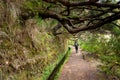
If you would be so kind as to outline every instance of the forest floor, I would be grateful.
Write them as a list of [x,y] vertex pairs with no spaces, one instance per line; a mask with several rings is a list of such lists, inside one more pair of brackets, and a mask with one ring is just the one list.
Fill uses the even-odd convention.
[[98,66],[99,64],[100,66],[100,61],[98,61],[95,59],[83,59],[82,51],[80,49],[78,53],[75,53],[74,47],[72,47],[72,54],[70,55],[69,60],[65,64],[62,69],[62,71],[58,80],[107,80],[103,73],[100,73]]

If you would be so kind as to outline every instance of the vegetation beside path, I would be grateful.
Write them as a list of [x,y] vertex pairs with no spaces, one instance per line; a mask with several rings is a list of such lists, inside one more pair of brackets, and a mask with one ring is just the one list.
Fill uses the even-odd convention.
[[49,76],[47,80],[57,80],[60,74],[60,72],[63,66],[68,59],[70,54],[71,54],[71,48],[69,47],[65,55],[60,59],[58,64],[56,66],[52,72]]
[[71,54],[69,59],[68,61],[64,66],[62,70],[61,75],[60,75],[58,80],[107,80],[103,73],[101,73],[99,67],[98,69],[98,65],[100,65],[100,62],[95,60],[96,59],[89,60],[85,59],[84,61],[83,56],[80,50],[79,49],[79,53],[75,53],[74,49],[72,47],[72,54]]

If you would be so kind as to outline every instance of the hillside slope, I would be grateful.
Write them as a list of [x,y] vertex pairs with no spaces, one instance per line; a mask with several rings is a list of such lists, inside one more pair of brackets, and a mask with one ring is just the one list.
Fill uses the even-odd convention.
[[[51,65],[55,66],[55,64],[57,64],[61,55],[62,57],[67,49],[67,41],[64,35],[62,35],[54,36],[51,31],[52,27],[52,26],[49,25],[51,24],[53,20],[47,20],[45,21],[41,19],[35,17],[31,19],[31,18],[25,21],[20,19],[20,14],[22,11],[22,10],[21,6],[25,5],[23,4],[30,1],[22,0],[9,0],[6,2],[2,2],[5,0],[1,0],[0,3],[0,79],[5,80],[36,80],[41,78],[41,80],[44,79],[45,69],[46,69]],[[49,68],[48,71],[50,70]]]

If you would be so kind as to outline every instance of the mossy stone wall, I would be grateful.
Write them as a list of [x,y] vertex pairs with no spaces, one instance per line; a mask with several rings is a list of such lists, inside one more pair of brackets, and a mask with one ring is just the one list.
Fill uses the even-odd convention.
[[23,25],[21,22],[22,22],[19,17],[20,11],[21,13],[20,8],[24,1],[27,1],[25,0],[10,0],[10,2],[5,4],[3,1],[0,1],[0,80],[38,80],[36,79],[40,80],[48,66],[55,64],[54,67],[58,62],[56,61],[60,61],[57,59],[60,59],[60,56],[64,56],[67,49],[67,40],[65,35],[60,35],[54,36],[51,31],[52,27],[51,25],[50,27],[50,22],[53,20],[47,20],[45,21],[41,20],[41,22],[38,22],[36,18],[26,20]]

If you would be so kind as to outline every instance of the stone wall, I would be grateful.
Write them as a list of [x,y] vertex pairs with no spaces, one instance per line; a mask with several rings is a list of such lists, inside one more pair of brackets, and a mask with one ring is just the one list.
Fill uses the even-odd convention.
[[61,58],[58,56],[62,56],[64,55],[66,50],[67,50],[67,40],[65,35],[60,35],[54,36],[51,31],[52,27],[51,25],[50,27],[50,22],[53,20],[49,20],[43,21],[42,19],[39,23],[38,21],[40,21],[35,18],[29,19],[23,22],[25,23],[23,25],[22,23],[23,21],[20,20],[20,8],[24,2],[26,0],[6,0],[10,2],[5,3],[4,0],[3,1],[1,0],[0,3],[0,80],[42,80],[43,75],[48,66],[57,64],[59,60],[57,59]]

